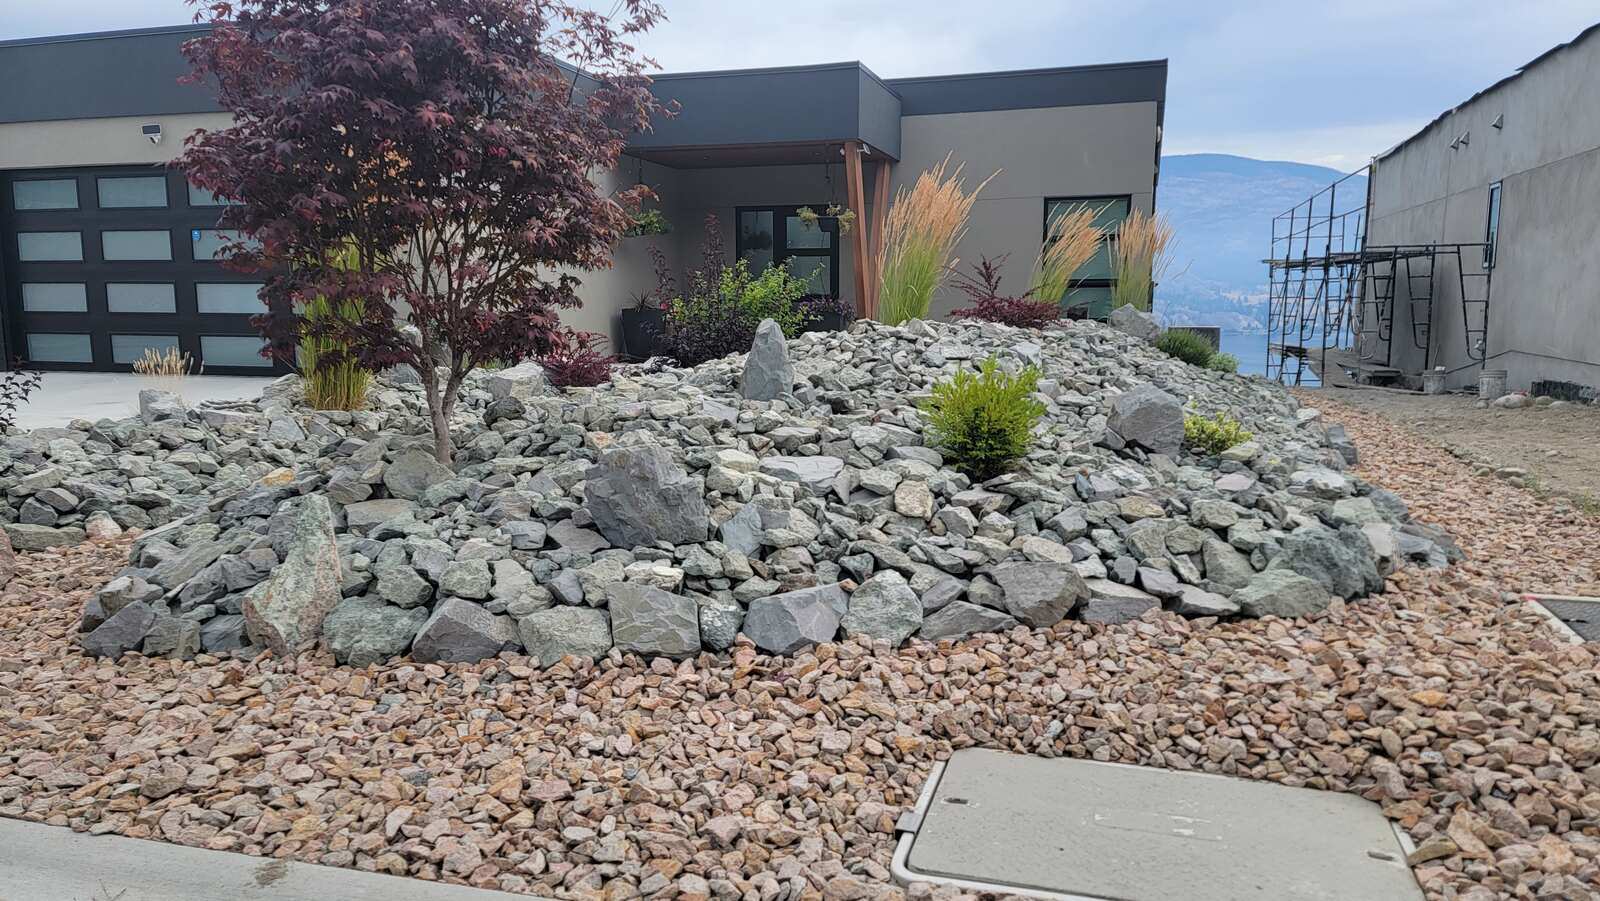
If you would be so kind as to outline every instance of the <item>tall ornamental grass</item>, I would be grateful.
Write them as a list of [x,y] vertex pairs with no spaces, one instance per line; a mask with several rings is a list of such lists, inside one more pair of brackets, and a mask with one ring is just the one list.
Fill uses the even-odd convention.
[[1093,224],[1098,211],[1081,205],[1058,216],[1052,221],[1045,241],[1036,260],[1031,278],[1030,295],[1037,299],[1060,303],[1065,297],[1075,275],[1098,250],[1104,232]]
[[1151,216],[1135,208],[1118,227],[1112,258],[1112,272],[1114,279],[1111,301],[1112,309],[1128,304],[1144,312],[1150,311],[1154,285],[1162,278],[1172,264],[1173,228],[1163,214]]
[[887,215],[878,260],[880,276],[879,320],[893,326],[927,316],[933,296],[956,261],[951,254],[966,232],[966,223],[977,196],[998,171],[978,185],[970,194],[965,191],[961,164],[949,171],[949,154],[941,163],[922,173],[909,191],[901,187]]
[[[351,411],[363,407],[372,380],[373,372],[358,362],[350,346],[327,333],[331,330],[317,328],[317,324],[335,320],[353,323],[361,321],[364,310],[360,299],[344,299],[337,302],[319,294],[301,307],[302,324],[298,350],[299,365],[304,382],[306,401],[313,409]],[[356,266],[356,248],[350,246],[333,256],[331,263],[335,268],[351,269]]]

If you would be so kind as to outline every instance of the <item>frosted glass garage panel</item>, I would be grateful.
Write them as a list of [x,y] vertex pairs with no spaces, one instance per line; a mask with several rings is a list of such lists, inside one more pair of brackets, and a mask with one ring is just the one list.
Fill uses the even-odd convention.
[[108,312],[116,313],[175,314],[175,286],[170,283],[107,283],[106,290]]
[[[193,260],[202,261],[219,259],[219,255],[223,247],[241,239],[240,231],[231,229],[194,229],[191,233]],[[253,248],[259,246],[257,242],[246,240],[245,245]]]
[[198,313],[237,314],[255,315],[266,312],[266,308],[259,296],[263,283],[197,283],[196,288]]
[[229,201],[222,198],[210,191],[190,183],[187,187],[188,193],[189,207],[214,207],[231,205]]
[[113,361],[119,364],[130,365],[148,353],[165,354],[178,347],[178,337],[174,335],[138,335],[112,334],[111,339]]
[[201,336],[201,351],[203,362],[207,367],[232,366],[269,368],[273,365],[271,360],[260,355],[265,343],[262,338],[255,336]]
[[93,363],[93,351],[89,334],[32,333],[27,336],[29,362],[39,363]]
[[56,312],[79,313],[87,312],[87,294],[86,285],[81,283],[22,283],[23,309],[28,312]]
[[19,261],[26,262],[83,261],[83,254],[81,234],[75,231],[62,231],[60,232],[19,232],[17,236]]
[[172,261],[171,237],[167,230],[118,230],[101,232],[103,257],[106,261]]
[[168,206],[166,177],[162,176],[141,176],[137,177],[102,177],[96,180],[100,208],[159,208]]
[[13,208],[20,211],[27,210],[73,210],[78,208],[77,180],[70,178],[17,181],[13,183]]

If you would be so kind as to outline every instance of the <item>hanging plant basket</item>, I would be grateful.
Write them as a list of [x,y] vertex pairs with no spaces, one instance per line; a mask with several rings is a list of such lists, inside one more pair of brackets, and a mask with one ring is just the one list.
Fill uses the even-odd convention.
[[853,230],[857,217],[854,211],[836,204],[830,204],[824,213],[819,214],[810,207],[799,207],[795,215],[807,226],[816,227],[822,218],[826,218],[836,220],[841,235],[847,235]]
[[659,209],[645,209],[634,213],[632,225],[625,231],[625,235],[631,237],[657,235],[662,235],[670,233],[670,223]]

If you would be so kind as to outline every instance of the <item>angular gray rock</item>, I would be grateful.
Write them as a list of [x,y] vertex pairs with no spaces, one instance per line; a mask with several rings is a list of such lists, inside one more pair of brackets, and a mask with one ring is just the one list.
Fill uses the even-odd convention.
[[897,647],[920,628],[923,622],[922,603],[900,572],[889,570],[875,575],[862,584],[850,595],[847,611],[839,624],[847,636],[863,635],[875,640],[882,640]]
[[200,624],[192,620],[171,615],[158,613],[146,634],[143,644],[143,653],[148,656],[162,656],[178,660],[190,660],[201,650]]
[[508,616],[495,615],[480,605],[460,598],[447,598],[440,602],[415,636],[412,647],[412,659],[424,663],[475,662],[520,647],[517,624]]
[[1286,569],[1269,569],[1257,575],[1248,585],[1231,595],[1231,599],[1245,616],[1258,617],[1271,615],[1289,618],[1309,615],[1326,609],[1331,599],[1329,593],[1316,581]]
[[496,400],[504,398],[513,397],[523,401],[548,390],[548,380],[542,367],[536,361],[525,361],[514,366],[490,372],[484,383],[487,391]]
[[737,603],[706,599],[699,603],[699,623],[701,644],[707,649],[714,651],[724,651],[732,647],[743,624],[745,616],[744,608]]
[[787,481],[799,483],[812,495],[820,496],[828,494],[844,467],[844,459],[826,456],[771,456],[761,460],[760,471],[768,475]]
[[797,590],[756,600],[749,605],[742,629],[761,650],[776,654],[791,654],[816,644],[833,641],[837,634],[842,616],[848,605],[848,598],[838,584]]
[[683,658],[699,652],[701,645],[697,604],[694,599],[638,583],[616,582],[604,587],[611,621],[612,640],[617,648],[625,652]]
[[481,558],[472,558],[463,560],[455,560],[445,566],[438,588],[443,594],[476,600],[481,600],[489,596],[493,580],[493,576],[488,561]]
[[365,534],[376,526],[402,516],[414,517],[418,510],[417,504],[413,501],[402,498],[385,498],[355,502],[344,506],[347,528],[358,534]]
[[1160,600],[1154,596],[1131,586],[1104,579],[1085,580],[1090,593],[1077,614],[1078,618],[1086,622],[1109,624],[1125,623],[1161,606]]
[[563,519],[548,527],[546,536],[564,550],[581,555],[591,555],[612,545],[600,534],[593,530],[577,526],[569,519]]
[[396,541],[385,545],[372,566],[372,572],[377,577],[376,591],[385,601],[403,608],[416,607],[426,603],[432,598],[434,589],[427,579],[423,578],[408,560],[405,548]]
[[142,603],[130,603],[81,639],[84,650],[91,655],[115,658],[128,651],[140,649],[145,638],[156,621],[157,614],[150,606]]
[[1150,452],[1175,455],[1180,451],[1184,436],[1184,415],[1182,406],[1178,399],[1151,384],[1143,384],[1114,398],[1105,427],[1121,438],[1123,442],[1141,447]]
[[249,644],[244,616],[240,614],[223,614],[212,618],[201,624],[200,637],[201,650],[206,653],[217,654],[242,648]]
[[1290,570],[1315,581],[1328,592],[1348,600],[1358,599],[1383,589],[1383,578],[1378,572],[1376,554],[1371,543],[1358,526],[1346,525],[1336,532],[1314,527],[1297,529],[1284,539],[1281,552],[1270,564],[1270,569]]
[[558,606],[530,613],[518,620],[518,629],[527,654],[546,667],[568,654],[593,659],[604,656],[613,646],[608,616],[605,610],[586,607]]
[[757,328],[751,350],[746,357],[741,385],[742,396],[748,400],[771,401],[793,392],[794,374],[782,328],[773,319],[764,319]]
[[1182,585],[1178,598],[1172,604],[1173,611],[1182,615],[1191,617],[1212,616],[1220,617],[1237,615],[1240,611],[1239,604],[1232,598],[1211,592],[1192,585]]
[[393,497],[409,500],[416,500],[422,497],[429,487],[454,478],[454,472],[447,466],[437,461],[432,454],[419,450],[411,450],[401,454],[384,469],[383,483]]
[[598,529],[612,544],[626,548],[651,545],[661,540],[675,545],[704,542],[711,528],[701,480],[690,477],[665,448],[652,444],[612,448],[602,453],[598,464],[591,468],[586,485],[587,507]]
[[5,523],[2,528],[15,551],[37,551],[60,547],[74,546],[81,543],[85,537],[84,529],[75,526],[57,527],[24,523]]
[[1121,332],[1147,342],[1154,342],[1162,334],[1162,329],[1153,316],[1130,305],[1123,305],[1112,310],[1107,323]]
[[187,418],[188,409],[180,397],[170,392],[156,389],[147,388],[140,390],[138,395],[139,417],[144,424],[150,425],[160,421],[172,419],[181,421]]
[[931,641],[964,638],[977,633],[1007,631],[1019,625],[1018,621],[1008,614],[986,607],[964,601],[954,601],[926,618],[917,633],[919,637]]
[[1084,580],[1071,565],[1056,563],[1010,562],[993,567],[987,574],[1000,588],[1005,609],[1011,616],[1033,628],[1049,628],[1067,617],[1079,603],[1089,596],[1089,590]]
[[1216,538],[1209,538],[1202,544],[1202,557],[1206,579],[1215,585],[1231,590],[1241,588],[1254,578],[1255,572],[1248,558],[1226,542]]
[[378,598],[364,596],[345,599],[323,621],[323,636],[338,663],[356,666],[368,666],[405,653],[413,639],[430,617],[426,608],[403,609]]
[[271,649],[278,657],[286,657],[313,645],[320,636],[323,619],[340,602],[342,577],[339,550],[334,535],[331,507],[324,495],[312,494],[303,497],[294,521],[293,535],[286,558],[269,576],[246,595],[241,606],[252,643]]

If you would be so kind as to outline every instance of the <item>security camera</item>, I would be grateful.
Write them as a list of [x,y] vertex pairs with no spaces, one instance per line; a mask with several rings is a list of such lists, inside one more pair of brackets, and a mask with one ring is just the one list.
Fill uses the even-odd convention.
[[149,140],[152,145],[159,145],[162,139],[162,128],[160,124],[146,124],[141,127],[142,134]]

